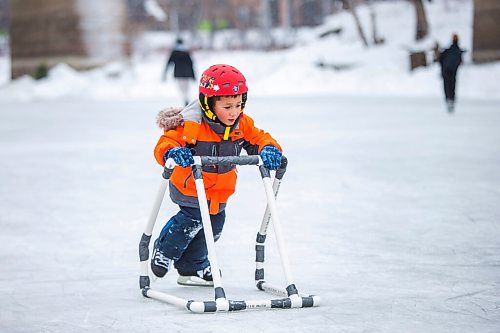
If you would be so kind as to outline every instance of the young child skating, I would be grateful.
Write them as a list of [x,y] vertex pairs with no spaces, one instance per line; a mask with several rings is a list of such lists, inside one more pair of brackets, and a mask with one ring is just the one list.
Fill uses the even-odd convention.
[[[157,162],[163,166],[167,158],[172,158],[178,165],[174,169],[169,182],[170,199],[181,208],[166,224],[155,241],[151,264],[151,270],[156,277],[163,277],[174,266],[179,273],[178,284],[209,286],[213,285],[212,277],[195,185],[190,166],[194,163],[193,156],[238,156],[244,148],[248,155],[260,155],[265,167],[275,171],[281,164],[281,147],[271,135],[255,127],[252,119],[243,112],[247,98],[247,82],[242,73],[232,66],[220,64],[209,67],[201,76],[199,87],[199,99],[189,104],[183,109],[173,109],[159,113],[158,122],[164,131],[155,148],[154,153]],[[236,178],[236,166],[203,166],[203,176],[214,238],[216,242],[220,237],[225,220],[225,210],[228,198],[235,192]]]

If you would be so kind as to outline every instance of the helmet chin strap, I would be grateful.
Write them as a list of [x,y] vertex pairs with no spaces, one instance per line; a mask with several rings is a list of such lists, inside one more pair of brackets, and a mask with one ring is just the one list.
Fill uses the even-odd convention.
[[223,137],[224,140],[228,140],[229,139],[229,135],[231,131],[231,126],[226,126],[225,129]]
[[217,121],[218,120],[216,114],[211,110],[209,101],[209,97],[200,93],[199,100],[200,106],[204,113],[207,118],[213,121]]
[[247,98],[247,92],[246,92],[242,94],[242,111],[243,113],[246,104]]
[[227,126],[229,125],[224,124],[218,120],[217,121],[223,125],[225,126],[225,128],[223,136],[223,140],[229,140],[229,135],[233,128],[238,124],[241,117],[241,112],[240,114],[236,120],[233,125]]

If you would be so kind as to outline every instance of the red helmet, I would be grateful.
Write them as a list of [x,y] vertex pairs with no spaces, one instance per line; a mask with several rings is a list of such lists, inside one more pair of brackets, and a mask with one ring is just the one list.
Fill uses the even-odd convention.
[[248,91],[246,80],[242,73],[237,69],[232,66],[223,64],[217,64],[211,66],[203,72],[200,81],[199,88],[199,92],[207,97],[216,96],[225,96],[243,94]]

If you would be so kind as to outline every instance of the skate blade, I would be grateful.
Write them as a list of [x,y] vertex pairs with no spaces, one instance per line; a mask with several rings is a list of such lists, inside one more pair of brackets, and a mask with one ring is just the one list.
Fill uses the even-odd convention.
[[213,281],[207,281],[203,279],[196,276],[179,276],[176,282],[180,285],[191,286],[195,286],[212,287],[213,285]]

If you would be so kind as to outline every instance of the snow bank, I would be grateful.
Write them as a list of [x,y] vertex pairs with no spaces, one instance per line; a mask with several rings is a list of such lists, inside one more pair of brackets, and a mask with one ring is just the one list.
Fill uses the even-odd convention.
[[[443,2],[426,3],[431,30],[428,38],[418,43],[413,42],[415,21],[413,6],[406,2],[376,4],[373,8],[377,15],[378,35],[386,40],[384,44],[365,48],[360,42],[352,17],[346,12],[331,16],[321,27],[300,29],[295,36],[296,48],[272,52],[246,51],[198,51],[193,54],[197,75],[213,63],[229,63],[241,69],[247,76],[251,93],[255,95],[309,96],[330,94],[370,96],[423,96],[440,98],[442,94],[439,66],[435,64],[410,72],[409,51],[424,50],[429,51],[437,41],[442,47],[448,46],[451,34],[455,32],[461,36],[461,47],[467,50],[464,56],[464,64],[459,71],[457,89],[458,99],[500,99],[500,89],[497,79],[500,75],[500,62],[476,66],[471,62],[473,1],[465,0],[451,4]],[[25,101],[44,99],[75,98],[94,99],[153,99],[176,98],[179,93],[171,75],[165,84],[160,81],[166,55],[152,50],[165,49],[172,35],[154,33],[146,36],[136,44],[140,45],[135,58],[128,64],[113,64],[96,70],[78,73],[63,65],[54,68],[47,79],[37,81],[24,77],[9,83],[0,88],[0,101],[18,100]],[[359,14],[364,25],[366,35],[371,36],[368,7],[359,7]],[[342,33],[324,38],[317,38],[320,34],[333,28],[342,28]],[[192,93],[196,97],[196,85],[192,84]],[[5,71],[8,66],[2,65],[0,70]]]

